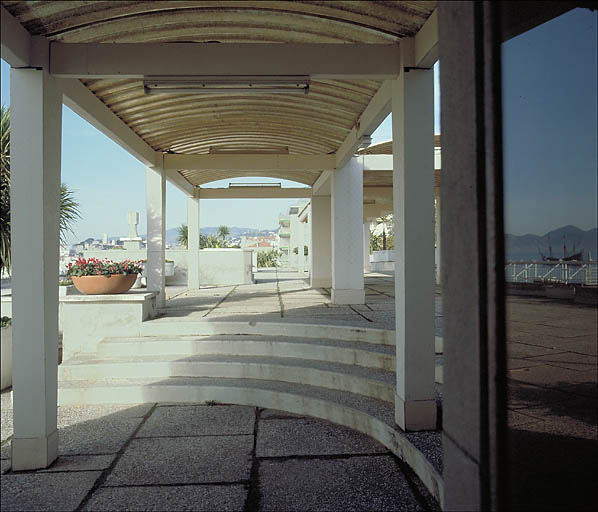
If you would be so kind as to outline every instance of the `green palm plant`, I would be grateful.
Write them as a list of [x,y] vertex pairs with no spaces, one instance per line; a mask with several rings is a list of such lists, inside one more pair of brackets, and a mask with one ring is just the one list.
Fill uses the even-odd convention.
[[[11,237],[10,214],[10,108],[3,105],[0,108],[0,138],[1,160],[0,193],[0,271],[5,270],[10,271],[11,265]],[[66,245],[66,237],[69,233],[73,233],[73,227],[77,220],[81,218],[80,205],[74,198],[74,192],[63,182],[60,187],[60,217],[59,222],[61,243]]]
[[182,246],[185,246],[185,248],[188,248],[188,227],[186,224],[182,224],[177,230],[178,233],[177,238],[177,243]]
[[228,235],[230,234],[230,230],[229,229],[226,225],[223,225],[218,228],[218,237],[222,239],[223,240],[225,240]]

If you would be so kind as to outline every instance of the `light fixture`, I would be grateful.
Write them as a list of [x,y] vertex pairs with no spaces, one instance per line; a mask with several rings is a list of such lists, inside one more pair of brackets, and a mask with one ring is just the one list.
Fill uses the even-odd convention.
[[143,82],[145,94],[201,94],[205,93],[218,94],[271,94],[283,93],[308,94],[310,81],[309,76],[196,76],[146,76]]
[[282,185],[279,181],[278,183],[272,182],[252,183],[234,182],[229,182],[229,188],[249,188],[253,187],[258,188],[281,188]]

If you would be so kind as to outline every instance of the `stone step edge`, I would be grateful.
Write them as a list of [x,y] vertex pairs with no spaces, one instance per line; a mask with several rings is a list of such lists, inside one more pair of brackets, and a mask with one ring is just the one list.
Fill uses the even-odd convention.
[[[330,363],[325,361],[291,358],[292,362],[287,358],[277,357],[263,358],[271,361],[258,361],[256,356],[232,356],[233,360],[224,355],[221,360],[216,359],[208,360],[194,360],[160,359],[156,356],[137,356],[133,359],[122,357],[101,357],[97,354],[90,354],[90,356],[78,356],[65,361],[59,366],[59,374],[63,380],[75,381],[80,380],[89,380],[89,368],[114,365],[141,365],[147,367],[148,365],[166,363],[180,366],[193,365],[205,365],[209,366],[226,365],[240,365],[252,367],[267,366],[271,373],[273,368],[285,369],[306,370],[324,374],[329,378],[339,375],[343,378],[349,378],[358,380],[363,384],[369,382],[377,386],[390,386],[394,389],[394,371],[370,367],[363,371],[364,367],[356,367],[362,372],[354,372],[356,366],[342,363]],[[435,382],[443,385],[443,365],[435,364]],[[82,376],[77,378],[71,377],[67,379],[63,376],[67,371],[72,373],[83,372]],[[145,376],[156,378],[162,377],[167,378],[173,375],[164,375],[150,374],[146,371]],[[270,377],[246,376],[248,378],[275,380]],[[121,376],[109,377],[109,370],[103,374],[104,378],[122,378]],[[384,378],[386,376],[391,377],[393,382],[387,382]],[[176,376],[188,376],[196,377],[200,375],[191,375],[177,374]],[[340,389],[336,387],[324,386],[330,389]],[[289,382],[302,383],[301,381],[294,380]],[[362,375],[367,372],[371,375]],[[315,363],[316,367],[309,365]]]
[[[324,364],[319,368],[306,365],[286,365],[274,362],[251,362],[239,360],[238,361],[174,362],[166,362],[168,366],[164,368],[160,361],[129,361],[109,362],[99,361],[87,364],[75,364],[69,365],[68,361],[59,366],[59,381],[75,383],[83,381],[134,379],[136,375],[141,378],[164,379],[181,377],[196,378],[230,378],[280,382],[290,384],[310,385],[332,390],[352,393],[358,395],[390,402],[394,402],[395,376],[383,370],[373,370],[371,376],[364,375],[365,372],[351,371],[350,365],[342,365],[348,368],[325,368]],[[391,378],[384,380],[384,373],[388,373]]]
[[[395,342],[396,330],[391,330],[350,326],[342,326],[326,324],[302,324],[271,322],[210,322],[201,321],[197,322],[169,319],[153,319],[141,323],[141,336],[172,334],[173,329],[179,331],[173,334],[257,334],[281,336],[290,329],[291,333],[285,336],[336,339],[346,341],[353,341],[394,346]],[[443,354],[443,337],[435,336],[435,348],[436,354]],[[323,336],[323,331],[330,335]]]
[[327,324],[316,324],[242,321],[238,322],[222,322],[178,320],[172,318],[157,318],[143,322],[141,328],[142,335],[165,334],[172,332],[171,328],[176,327],[180,330],[187,331],[191,334],[262,334],[267,335],[318,338],[326,338],[350,341],[359,341],[389,345],[394,345],[395,331],[365,327],[331,325]]
[[[320,398],[284,391],[275,391],[250,387],[227,386],[223,384],[215,385],[164,384],[156,385],[150,383],[141,385],[131,383],[111,386],[99,385],[94,388],[66,388],[59,386],[58,393],[58,405],[100,404],[115,403],[121,404],[171,402],[203,403],[211,401],[281,410],[296,414],[317,417],[358,431],[371,437],[381,443],[395,455],[408,464],[443,509],[444,502],[443,478],[421,451],[416,448],[402,433],[386,422],[365,411]],[[129,394],[132,390],[138,399],[132,400]],[[184,391],[192,391],[192,397],[185,396]],[[85,395],[91,395],[84,401]],[[112,393],[107,393],[108,388]]]

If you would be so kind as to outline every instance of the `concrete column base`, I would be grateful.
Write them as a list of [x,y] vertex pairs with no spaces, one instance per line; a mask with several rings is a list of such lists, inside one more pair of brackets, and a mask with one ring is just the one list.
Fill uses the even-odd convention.
[[332,288],[331,294],[332,304],[365,304],[365,293],[364,289],[338,289]]
[[11,442],[11,467],[13,471],[19,471],[41,469],[46,468],[56,460],[58,456],[58,431],[56,430],[49,435],[39,438],[13,438]]
[[435,430],[437,423],[437,405],[435,399],[414,401],[406,401],[395,393],[395,420],[397,424],[402,430],[407,431]]
[[311,287],[314,288],[331,288],[332,286],[332,281],[331,277],[329,278],[322,278],[312,277],[311,280]]

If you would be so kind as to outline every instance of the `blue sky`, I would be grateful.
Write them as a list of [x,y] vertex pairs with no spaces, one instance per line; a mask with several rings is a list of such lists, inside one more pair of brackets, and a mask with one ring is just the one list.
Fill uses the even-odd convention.
[[[541,234],[566,224],[574,224],[585,230],[596,226],[597,152],[596,62],[597,12],[577,9],[503,44],[503,75],[505,143],[505,219],[507,232],[515,234],[533,233]],[[75,190],[83,216],[69,241],[74,242],[89,236],[124,236],[127,232],[126,213],[130,211],[140,211],[139,233],[145,232],[145,167],[121,148],[64,106],[63,118],[62,180]],[[207,226],[225,225],[275,229],[279,215],[295,202],[290,200],[207,200],[201,203],[201,225]],[[167,228],[177,227],[186,221],[186,197],[169,183],[167,189]],[[9,66],[2,60],[1,71],[1,96],[3,104],[9,104]],[[373,136],[373,143],[391,139],[391,120],[389,115]],[[440,132],[439,119],[438,74],[435,68],[435,129]],[[294,183],[283,181],[283,186],[300,186]],[[229,180],[212,185],[227,186]],[[269,181],[263,177],[253,181]],[[252,181],[245,178],[236,181]]]

